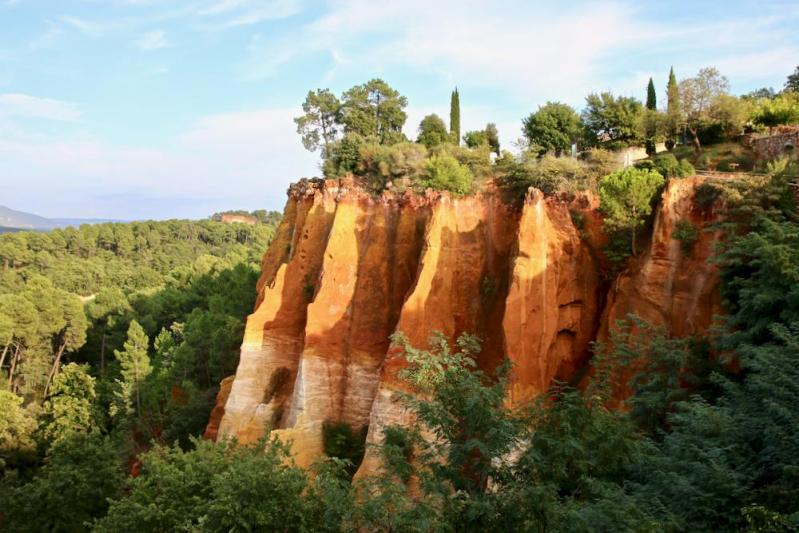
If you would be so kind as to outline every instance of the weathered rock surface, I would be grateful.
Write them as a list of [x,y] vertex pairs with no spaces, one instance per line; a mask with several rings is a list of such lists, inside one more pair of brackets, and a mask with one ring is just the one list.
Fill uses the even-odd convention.
[[484,343],[477,364],[490,371],[506,356],[514,363],[509,401],[520,405],[545,391],[554,378],[568,380],[589,360],[591,340],[606,337],[609,324],[633,312],[679,336],[705,329],[717,308],[718,274],[707,261],[719,234],[703,232],[690,255],[671,237],[676,221],[687,218],[700,227],[714,216],[695,209],[692,193],[700,178],[673,180],[664,193],[650,248],[607,289],[601,277],[604,261],[599,251],[604,241],[596,199],[588,195],[567,202],[531,190],[521,207],[504,203],[490,187],[470,197],[452,197],[446,193],[369,195],[349,180],[304,180],[291,187],[282,223],[263,261],[256,309],[248,318],[239,366],[226,396],[224,383],[206,434],[210,438],[234,436],[244,443],[256,440],[271,428],[279,437],[291,440],[296,461],[306,466],[323,455],[322,424],[326,421],[344,421],[356,429],[368,425],[367,452],[359,473],[370,472],[379,467],[379,459],[368,444],[380,442],[385,425],[411,423],[409,416],[393,399],[402,386],[396,375],[406,362],[389,344],[389,335],[401,330],[415,346],[425,346],[433,331],[440,331],[453,340],[463,332],[475,333]]
[[[710,326],[713,316],[720,313],[719,283],[718,268],[709,261],[722,233],[709,230],[710,224],[718,220],[719,212],[712,210],[704,211],[697,206],[694,200],[696,187],[705,180],[700,177],[670,180],[663,194],[655,221],[651,241],[647,250],[616,279],[608,294],[608,301],[603,315],[600,338],[607,338],[609,328],[618,320],[623,320],[630,314],[635,314],[651,324],[663,327],[668,334],[680,337],[703,332]],[[680,241],[673,236],[679,221],[690,222],[698,232],[698,238],[691,251],[684,251]]]

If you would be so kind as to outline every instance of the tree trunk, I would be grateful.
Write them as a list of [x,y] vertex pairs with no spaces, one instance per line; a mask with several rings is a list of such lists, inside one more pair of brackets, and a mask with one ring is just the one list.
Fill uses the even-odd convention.
[[44,391],[44,397],[46,398],[51,384],[53,379],[58,372],[60,368],[60,364],[61,358],[65,350],[66,344],[62,343],[59,348],[49,374]]
[[2,369],[8,350],[9,347],[11,343],[9,342],[4,348],[1,356],[0,357],[0,371],[2,371]]
[[101,376],[105,377],[105,358],[104,353],[105,355],[106,333],[106,329],[104,326],[103,330],[103,334],[101,342],[100,363],[100,372]]
[[17,344],[14,354],[11,360],[8,383],[9,390],[13,390],[12,386],[13,382],[14,374],[16,367],[18,363],[20,351],[20,346],[21,345]]
[[690,131],[693,137],[693,143],[695,152],[697,155],[701,155],[701,150],[702,150],[700,142],[698,135],[698,129],[696,128],[690,128]]

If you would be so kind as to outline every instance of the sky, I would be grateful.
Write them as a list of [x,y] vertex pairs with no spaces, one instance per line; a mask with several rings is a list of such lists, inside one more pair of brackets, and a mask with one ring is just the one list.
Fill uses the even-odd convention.
[[644,99],[647,80],[652,75],[662,102],[670,65],[681,79],[703,67],[714,66],[727,76],[736,95],[767,85],[779,89],[799,62],[799,1],[592,1],[313,0],[0,0],[0,205],[51,217],[90,217],[120,219],[203,218],[223,209],[282,209],[288,184],[301,177],[319,175],[319,157],[303,148],[293,121],[309,89],[329,88],[336,93],[379,76],[409,99],[406,134],[414,139],[419,120],[430,112],[448,119],[450,92],[457,86],[461,97],[462,131],[483,128],[488,121],[496,122],[504,148],[520,137],[521,119],[548,101],[563,101],[581,110],[586,93],[605,91]]

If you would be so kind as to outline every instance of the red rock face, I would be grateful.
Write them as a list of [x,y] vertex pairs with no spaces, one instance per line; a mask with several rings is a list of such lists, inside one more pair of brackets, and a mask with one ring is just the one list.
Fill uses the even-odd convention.
[[488,372],[507,356],[513,364],[509,402],[526,403],[546,390],[555,378],[567,380],[589,360],[591,340],[607,336],[608,324],[632,311],[680,336],[706,328],[717,306],[717,272],[706,262],[719,235],[703,233],[690,256],[670,237],[677,220],[687,217],[698,225],[708,223],[708,216],[693,209],[693,189],[699,178],[672,181],[666,191],[650,248],[614,284],[608,296],[600,282],[603,259],[599,251],[604,242],[596,199],[587,194],[568,203],[531,190],[521,208],[506,204],[489,188],[477,195],[458,198],[442,193],[373,196],[353,185],[352,180],[304,181],[292,187],[282,223],[263,261],[256,309],[247,322],[240,363],[227,396],[221,391],[207,431],[209,438],[235,436],[242,442],[254,442],[270,429],[279,437],[291,440],[297,464],[306,465],[323,456],[322,422],[343,421],[357,429],[368,424],[367,452],[358,475],[375,471],[381,463],[371,444],[380,443],[385,426],[413,422],[393,397],[403,386],[396,373],[406,365],[402,356],[389,346],[389,335],[401,330],[415,346],[424,346],[435,330],[453,340],[465,331],[477,335],[484,345],[477,364]]

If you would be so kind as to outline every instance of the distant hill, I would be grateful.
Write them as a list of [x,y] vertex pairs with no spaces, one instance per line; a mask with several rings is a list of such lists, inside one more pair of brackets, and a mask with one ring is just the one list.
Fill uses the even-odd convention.
[[4,233],[18,231],[43,231],[70,226],[79,226],[82,224],[88,224],[108,222],[114,222],[114,220],[104,219],[87,219],[55,218],[51,219],[30,213],[15,210],[4,206],[0,206],[0,233]]

